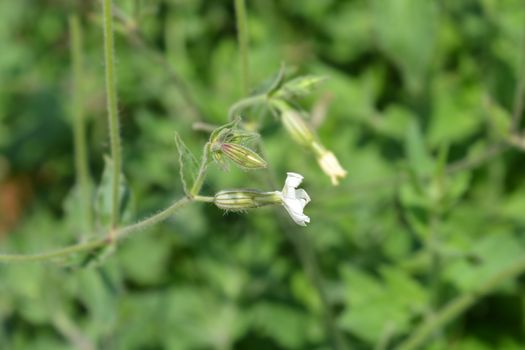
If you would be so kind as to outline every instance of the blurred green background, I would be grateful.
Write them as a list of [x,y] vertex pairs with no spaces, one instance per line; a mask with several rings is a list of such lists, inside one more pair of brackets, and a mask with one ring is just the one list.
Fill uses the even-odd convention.
[[[275,118],[266,116],[261,131],[273,176],[281,187],[287,170],[305,175],[304,187],[313,199],[304,212],[312,218],[308,228],[295,226],[282,208],[263,208],[244,214],[224,214],[212,205],[194,203],[172,218],[119,244],[115,253],[93,266],[83,267],[78,258],[35,264],[5,264],[0,266],[0,349],[333,349],[336,332],[350,349],[392,349],[406,340],[418,325],[433,318],[449,301],[472,292],[475,303],[445,325],[434,330],[421,349],[523,349],[525,345],[525,284],[514,275],[495,284],[487,296],[475,294],[495,276],[502,276],[525,255],[525,198],[523,150],[508,146],[524,34],[525,10],[522,0],[247,0],[249,26],[251,79],[253,88],[274,75],[285,61],[290,75],[318,74],[328,78],[314,94],[297,102],[305,111],[317,110],[320,137],[349,172],[339,187],[332,187],[310,154],[290,140]],[[0,1],[0,251],[7,253],[30,253],[66,246],[85,234],[74,203],[73,97],[68,16],[78,14],[82,27],[85,76],[82,85],[92,183],[99,184],[109,146],[106,117],[101,9],[98,1]],[[124,169],[132,195],[133,212],[126,219],[129,223],[159,210],[182,195],[173,133],[177,131],[195,154],[199,154],[209,134],[191,129],[194,122],[225,124],[229,106],[242,97],[233,0],[115,0],[116,58]],[[233,167],[226,173],[212,165],[203,192],[210,195],[222,189],[240,187],[271,190],[266,172],[246,172]]]

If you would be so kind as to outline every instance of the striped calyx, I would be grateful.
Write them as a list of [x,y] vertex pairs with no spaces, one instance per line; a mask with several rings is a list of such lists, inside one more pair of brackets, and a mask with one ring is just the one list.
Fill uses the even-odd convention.
[[271,205],[282,204],[282,196],[279,191],[265,192],[254,190],[249,190],[244,189],[240,190],[226,190],[218,192],[214,197],[214,204],[219,208],[230,211],[243,211],[248,209],[252,209],[264,206]]

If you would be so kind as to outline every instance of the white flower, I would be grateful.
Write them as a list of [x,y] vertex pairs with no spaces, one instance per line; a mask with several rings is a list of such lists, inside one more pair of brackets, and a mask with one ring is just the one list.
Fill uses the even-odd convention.
[[288,171],[284,187],[282,191],[263,192],[258,190],[242,189],[226,190],[218,192],[214,197],[213,201],[216,206],[224,210],[242,212],[248,210],[270,205],[283,205],[291,217],[298,225],[304,226],[310,222],[310,218],[303,213],[304,207],[310,202],[310,198],[304,189],[296,189],[301,183],[304,177],[299,174]]
[[303,179],[302,175],[288,171],[284,187],[282,191],[282,201],[283,205],[295,223],[302,226],[306,226],[306,223],[310,223],[310,218],[303,213],[304,208],[311,200],[305,190],[296,188],[301,184]]
[[317,159],[319,164],[321,168],[330,178],[333,185],[336,186],[339,184],[339,180],[347,176],[347,172],[340,164],[338,160],[334,154],[330,151],[324,150]]

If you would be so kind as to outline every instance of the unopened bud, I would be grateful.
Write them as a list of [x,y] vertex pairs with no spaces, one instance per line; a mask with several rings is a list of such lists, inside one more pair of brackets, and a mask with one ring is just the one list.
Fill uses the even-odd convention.
[[325,80],[325,78],[320,76],[307,75],[293,79],[285,83],[276,94],[278,97],[287,99],[295,97],[302,97],[307,95],[311,93],[317,86],[321,82]]
[[282,195],[280,191],[269,192],[265,192],[254,190],[225,190],[217,193],[214,198],[214,204],[219,208],[230,211],[242,211],[268,205],[282,204]]
[[304,146],[308,146],[316,139],[314,134],[306,122],[296,110],[290,109],[285,109],[281,114],[281,119],[284,126],[287,131],[294,140],[298,143]]
[[233,129],[235,130],[231,130],[228,136],[227,141],[229,143],[243,144],[250,143],[258,139],[259,138],[259,134],[255,132],[239,129]]
[[237,165],[241,167],[247,169],[254,169],[265,168],[267,165],[266,161],[255,152],[248,148],[239,144],[229,143],[223,143],[219,145],[217,152],[219,152],[227,157]]

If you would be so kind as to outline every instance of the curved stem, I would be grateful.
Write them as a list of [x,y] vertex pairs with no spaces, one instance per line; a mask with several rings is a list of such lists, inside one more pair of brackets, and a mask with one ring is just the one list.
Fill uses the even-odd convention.
[[80,243],[63,248],[48,252],[33,254],[6,254],[0,255],[0,262],[6,263],[19,262],[31,262],[47,260],[68,256],[72,254],[81,252],[85,251],[89,251],[106,245],[109,241],[105,238],[102,238],[94,240]]
[[265,103],[266,102],[268,98],[266,94],[262,94],[260,95],[256,95],[245,98],[237,102],[229,108],[228,117],[229,121],[233,120],[237,112],[241,111],[246,108]]
[[235,6],[235,13],[237,25],[237,29],[239,48],[240,59],[241,69],[241,76],[243,92],[244,95],[248,95],[250,86],[249,58],[248,57],[248,30],[247,23],[248,25],[246,10],[245,0],[235,0],[234,4]]
[[167,219],[179,209],[193,200],[187,197],[183,197],[167,208],[150,217],[133,224],[121,228],[112,232],[112,239],[106,238],[100,238],[93,240],[76,244],[63,248],[44,253],[30,254],[0,254],[0,263],[23,262],[30,262],[41,261],[64,257],[76,253],[89,251],[107,245],[114,243],[117,240],[123,239],[132,233],[139,231]]
[[112,211],[111,222],[113,229],[119,224],[119,186],[121,167],[121,150],[119,130],[119,122],[117,104],[117,97],[115,77],[113,24],[112,19],[112,0],[103,0],[104,57],[105,63],[105,71],[106,93],[107,106],[112,158],[113,162],[112,191]]
[[187,197],[183,197],[177,201],[167,208],[149,217],[134,224],[129,225],[124,227],[120,229],[115,232],[115,238],[119,239],[123,238],[127,236],[131,233],[142,230],[157,223],[165,220],[171,216],[179,209],[189,203],[191,199]]
[[453,320],[474,304],[480,299],[497,287],[503,282],[509,279],[517,277],[525,272],[525,256],[486,281],[474,291],[467,292],[453,300],[440,311],[435,314],[433,318],[428,319],[418,326],[408,338],[395,349],[397,350],[408,350],[419,349],[424,343],[434,332]]

